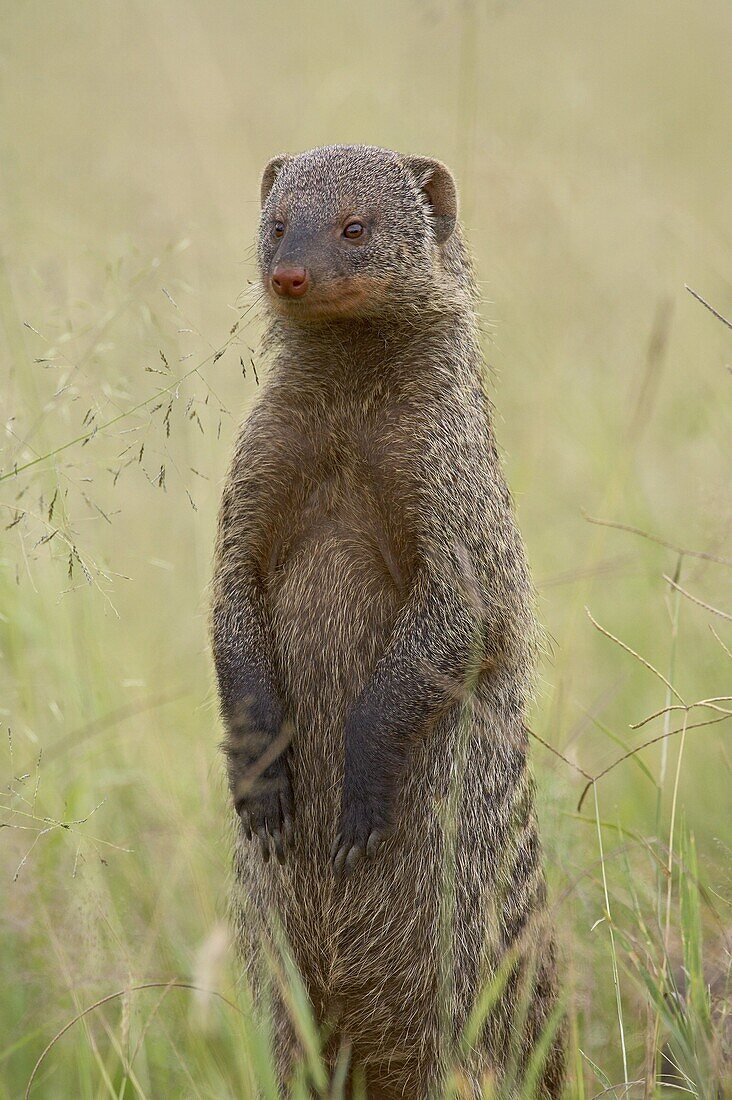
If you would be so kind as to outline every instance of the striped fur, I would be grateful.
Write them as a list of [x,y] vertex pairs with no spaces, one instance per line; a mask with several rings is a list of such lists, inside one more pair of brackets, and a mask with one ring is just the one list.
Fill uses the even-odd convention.
[[[485,1076],[517,1083],[556,1000],[554,965],[523,720],[536,649],[532,588],[495,441],[477,333],[474,277],[459,227],[452,232],[451,179],[442,165],[357,145],[322,149],[272,162],[265,173],[259,255],[264,287],[278,252],[270,230],[273,217],[287,219],[290,245],[314,272],[314,306],[283,306],[268,295],[270,375],[238,438],[222,501],[215,568],[212,628],[232,791],[246,823],[268,813],[261,848],[284,850],[284,863],[266,862],[243,828],[236,829],[236,923],[244,957],[255,975],[274,922],[281,925],[333,1050],[347,1041],[374,1097],[431,1096],[456,1058],[476,1092]],[[364,817],[386,837],[374,856],[359,861],[346,879],[334,877],[331,854],[334,838]],[[480,991],[512,950],[516,961],[503,992],[470,1050],[458,1042]],[[372,217],[369,245],[358,252],[336,243],[332,228],[349,212]],[[559,1097],[562,1077],[561,1040],[551,1045],[539,1095]],[[298,1047],[282,1003],[277,1014],[283,1081]],[[285,801],[295,808],[291,836],[285,822]]]

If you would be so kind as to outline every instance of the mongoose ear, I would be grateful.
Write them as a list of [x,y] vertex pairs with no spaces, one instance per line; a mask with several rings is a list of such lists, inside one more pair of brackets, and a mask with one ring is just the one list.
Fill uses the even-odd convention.
[[278,175],[285,164],[290,158],[288,155],[284,154],[272,158],[266,166],[263,173],[261,181],[261,205],[264,206]]
[[407,157],[404,162],[413,175],[418,186],[423,193],[431,209],[436,240],[438,244],[442,244],[451,236],[457,223],[458,207],[457,191],[454,179],[449,169],[442,163],[434,159],[419,157]]

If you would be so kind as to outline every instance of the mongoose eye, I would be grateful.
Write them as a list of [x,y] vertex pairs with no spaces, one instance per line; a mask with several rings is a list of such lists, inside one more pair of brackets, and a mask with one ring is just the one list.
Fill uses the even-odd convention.
[[343,230],[343,236],[350,240],[354,240],[360,238],[365,233],[365,226],[359,220],[353,220],[346,225]]
[[276,238],[279,238],[283,237],[285,230],[285,224],[281,221],[275,221],[273,228],[273,233]]

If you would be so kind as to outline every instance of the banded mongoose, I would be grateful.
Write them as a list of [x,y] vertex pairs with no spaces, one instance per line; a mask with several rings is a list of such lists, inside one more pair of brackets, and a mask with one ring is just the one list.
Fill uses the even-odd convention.
[[[479,1095],[480,1081],[496,1080],[509,1096],[523,1096],[523,1076],[544,1030],[547,1049],[536,1095],[558,1097],[562,1078],[554,957],[529,770],[524,712],[536,650],[532,587],[493,433],[476,322],[476,284],[457,218],[457,189],[448,168],[434,160],[363,146],[333,146],[273,159],[263,172],[258,257],[271,363],[269,377],[238,438],[221,505],[215,565],[212,634],[231,790],[239,820],[235,859],[239,940],[254,975],[273,927],[282,928],[318,1020],[329,1036],[327,1057],[345,1049],[370,1098],[436,1096],[448,1066],[460,1065],[463,1081]],[[478,995],[506,960],[508,977],[498,1001],[468,1044],[460,1041]],[[278,1053],[283,1082],[297,1056],[297,1041],[282,1001],[276,1009]]]

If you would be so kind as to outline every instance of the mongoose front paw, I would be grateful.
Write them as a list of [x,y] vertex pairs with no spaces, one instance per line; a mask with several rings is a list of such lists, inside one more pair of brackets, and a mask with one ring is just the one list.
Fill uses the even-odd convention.
[[247,784],[244,776],[240,785],[245,791],[235,799],[235,808],[241,819],[246,839],[258,838],[263,860],[267,863],[273,852],[279,863],[284,863],[286,848],[292,843],[293,831],[294,805],[290,778],[286,763],[281,760],[272,765],[252,784]]
[[342,808],[339,830],[331,850],[331,860],[335,879],[346,878],[362,859],[374,857],[390,830],[381,808],[356,800],[350,802]]

